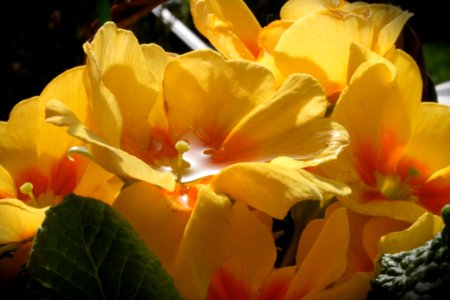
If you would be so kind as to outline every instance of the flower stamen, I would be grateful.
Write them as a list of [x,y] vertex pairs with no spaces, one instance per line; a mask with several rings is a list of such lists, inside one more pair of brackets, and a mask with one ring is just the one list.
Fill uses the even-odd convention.
[[20,186],[20,192],[25,195],[29,196],[32,205],[33,205],[37,207],[37,203],[33,191],[34,186],[33,185],[31,182],[26,182]]
[[183,167],[183,154],[188,151],[190,150],[190,148],[189,143],[183,140],[179,140],[175,145],[176,150],[178,151],[177,164],[176,168],[177,170],[177,181],[180,182],[181,180],[182,171]]

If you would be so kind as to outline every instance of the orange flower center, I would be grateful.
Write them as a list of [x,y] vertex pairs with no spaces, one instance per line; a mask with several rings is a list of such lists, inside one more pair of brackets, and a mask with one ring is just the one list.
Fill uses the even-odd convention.
[[32,166],[22,170],[15,175],[15,182],[18,193],[17,194],[17,198],[25,202],[30,202],[31,205],[40,207],[48,205],[56,204],[61,201],[63,197],[73,191],[77,185],[80,169],[85,167],[85,161],[81,162],[81,157],[69,158],[65,156],[52,165],[48,174],[41,168]]

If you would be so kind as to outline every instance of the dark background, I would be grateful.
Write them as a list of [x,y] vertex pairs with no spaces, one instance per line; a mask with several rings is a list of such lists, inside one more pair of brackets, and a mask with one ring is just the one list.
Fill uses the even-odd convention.
[[[7,120],[10,111],[14,104],[21,100],[40,94],[43,88],[56,76],[66,70],[84,63],[84,54],[81,45],[92,36],[97,15],[97,2],[93,0],[19,0],[2,2],[1,7],[0,27],[1,43],[0,68],[0,120]],[[402,1],[398,0],[393,3],[416,14],[408,23],[417,34],[421,43],[431,51],[437,47],[443,57],[449,57],[450,29],[446,10],[442,6],[442,2],[434,1]],[[164,24],[150,12],[138,19],[128,28],[134,32],[141,43],[156,42],[166,50],[181,53],[189,50],[177,37],[172,34]],[[247,0],[246,2],[262,25],[278,18],[279,8],[287,1]],[[179,5],[172,4],[168,7],[195,32],[189,13],[187,0],[183,0]],[[450,64],[447,58],[447,64],[435,63],[440,67],[446,68],[450,71]],[[437,81],[450,80],[446,77],[434,79]]]

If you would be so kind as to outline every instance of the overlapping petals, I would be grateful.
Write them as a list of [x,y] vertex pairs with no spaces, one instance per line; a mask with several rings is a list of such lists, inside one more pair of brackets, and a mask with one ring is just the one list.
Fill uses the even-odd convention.
[[[86,92],[83,81],[85,74],[85,68],[75,68],[65,72],[53,80],[43,91],[40,96],[21,101],[13,108],[8,121],[0,123],[0,193],[0,253],[14,250],[31,241],[43,220],[48,207],[57,204],[69,193],[76,193],[80,195],[93,197],[112,204],[122,184],[118,178],[70,150],[82,146],[80,141],[66,134],[64,129],[45,123],[45,106],[49,100],[57,95],[59,99],[69,106],[84,120],[88,123],[88,112]],[[12,263],[19,255],[9,258],[2,259],[1,277],[13,276],[21,264],[25,263],[27,256],[25,251],[17,263]],[[12,270],[6,265],[13,265],[17,269]],[[3,273],[11,271],[9,275]]]
[[448,155],[442,151],[448,143],[450,134],[448,120],[450,111],[448,107],[433,103],[420,103],[421,91],[421,81],[419,71],[411,57],[399,50],[391,50],[382,57],[357,45],[352,45],[351,64],[354,71],[348,86],[343,92],[330,118],[342,124],[348,129],[352,142],[337,160],[324,167],[333,178],[348,183],[352,188],[352,195],[338,198],[343,204],[360,213],[382,216],[413,222],[427,210],[438,215],[444,204],[449,203],[447,179]]
[[[339,94],[347,83],[347,64],[349,56],[349,46],[353,43],[358,43],[382,55],[393,47],[405,24],[412,14],[390,5],[372,4],[361,2],[349,3],[345,1],[325,1],[291,0],[285,3],[280,12],[280,20],[276,20],[264,27],[252,26],[251,35],[246,30],[245,41],[239,38],[247,27],[241,25],[243,20],[250,24],[254,24],[254,17],[249,16],[249,11],[242,1],[233,1],[234,11],[222,9],[215,1],[203,0],[191,0],[191,10],[196,27],[225,56],[233,58],[237,57],[257,61],[272,70],[277,79],[277,83],[281,84],[291,73],[304,73],[313,75],[323,86],[330,101],[335,102]],[[224,23],[227,30],[222,30]],[[241,50],[246,46],[248,51]],[[258,47],[256,51],[254,47],[255,43]],[[212,19],[221,21],[213,22]],[[240,22],[235,21],[238,17]]]
[[[93,119],[100,123],[109,114],[110,118],[124,124],[118,135],[111,133],[103,137],[102,125],[90,127],[82,123],[72,111],[57,101],[52,101],[47,107],[47,120],[56,125],[68,127],[69,133],[90,144],[92,156],[100,165],[127,180],[141,180],[163,188],[177,201],[185,195],[180,185],[195,190],[194,182],[218,174],[224,167],[230,167],[231,177],[225,173],[216,177],[214,186],[220,187],[220,191],[278,218],[284,217],[292,204],[303,199],[323,200],[323,193],[350,193],[345,186],[329,181],[321,186],[311,183],[320,179],[295,170],[290,166],[267,162],[279,156],[286,156],[303,162],[303,166],[314,165],[334,158],[348,142],[345,128],[323,117],[328,103],[320,85],[310,76],[297,74],[289,77],[278,90],[271,72],[259,64],[241,60],[226,60],[218,53],[208,50],[195,51],[176,57],[160,51],[148,52],[150,45],[139,45],[132,33],[116,29],[113,23],[108,23],[100,31],[91,44],[84,45],[89,59],[87,66],[90,72],[92,95],[97,95],[93,101],[102,103],[93,105],[94,115],[102,113],[102,106],[106,106],[106,113]],[[227,177],[245,178],[252,188],[251,194],[261,200],[235,192],[236,186],[241,184],[227,179]],[[178,151],[175,144],[182,140],[189,144],[190,150],[183,154],[184,163],[178,165]],[[274,187],[272,195],[265,200],[267,188],[257,182],[263,179]],[[142,69],[141,65],[155,60],[161,62],[156,70]],[[116,40],[125,48],[103,54],[100,49],[111,49],[107,45],[111,39],[116,48],[120,47]],[[118,89],[118,81],[124,77],[125,71],[127,82]],[[237,163],[244,163],[243,167],[231,167]],[[261,162],[246,166],[247,162]]]

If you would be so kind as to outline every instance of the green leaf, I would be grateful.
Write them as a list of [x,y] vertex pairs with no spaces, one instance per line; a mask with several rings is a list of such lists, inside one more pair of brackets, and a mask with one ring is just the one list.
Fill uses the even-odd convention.
[[77,196],[72,194],[66,197],[62,203],[48,210],[46,218],[37,234],[30,256],[28,267],[31,278],[30,291],[32,297],[44,298],[73,299],[181,299],[171,279],[162,267],[157,257],[150,251],[130,224],[116,211],[108,205],[96,199]]

